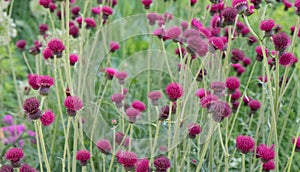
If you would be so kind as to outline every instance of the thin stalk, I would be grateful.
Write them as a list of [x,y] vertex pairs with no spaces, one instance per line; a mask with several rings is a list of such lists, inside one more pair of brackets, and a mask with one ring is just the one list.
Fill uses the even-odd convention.
[[167,53],[165,47],[164,41],[161,39],[160,38],[162,47],[163,48],[164,56],[166,63],[168,71],[172,80],[174,80],[174,78],[172,74],[168,59],[167,56],[168,58]]
[[41,122],[39,121],[34,121],[36,122],[38,127],[41,144],[42,151],[45,164],[46,168],[46,170],[47,172],[51,172],[47,156],[45,145],[43,135],[41,124]]
[[33,74],[33,71],[29,63],[26,55],[25,52],[22,52],[23,57],[26,64],[31,74]]
[[242,172],[245,172],[245,154],[243,152],[242,157]]
[[78,121],[76,117],[75,118],[74,120],[73,118],[74,135],[73,142],[73,152],[72,167],[72,171],[75,172],[76,172],[76,155],[77,149],[78,133]]
[[154,156],[155,149],[157,142],[157,140],[158,136],[161,123],[160,119],[158,122],[157,120],[156,129],[156,130],[154,138],[154,142],[152,147],[151,154],[150,164],[152,164]]
[[34,121],[35,130],[36,134],[36,141],[37,145],[36,143],[38,153],[38,157],[40,166],[40,171],[43,172],[43,166],[42,161],[43,163],[41,156],[40,145],[39,141],[40,143],[39,139],[38,128],[37,123],[38,122]]

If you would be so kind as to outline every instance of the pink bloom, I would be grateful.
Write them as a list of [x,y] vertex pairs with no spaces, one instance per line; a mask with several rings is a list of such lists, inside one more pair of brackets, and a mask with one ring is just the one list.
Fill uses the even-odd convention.
[[179,83],[173,82],[171,83],[169,83],[166,88],[165,90],[170,100],[171,101],[175,101],[181,97],[183,96],[184,91],[182,87]]
[[149,9],[151,4],[152,4],[152,0],[141,0],[141,1],[143,4],[145,8],[145,9]]
[[196,91],[196,96],[200,99],[201,99],[205,96],[208,95],[210,95],[210,92],[209,91],[204,89],[205,88],[201,88]]
[[84,21],[86,24],[86,29],[95,28],[96,27],[96,23],[94,19],[92,18],[85,18]]
[[164,156],[160,156],[160,157],[155,158],[154,163],[153,163],[156,169],[156,171],[167,171],[167,168],[168,170],[171,166],[170,162],[168,158]]
[[148,93],[148,98],[151,99],[153,105],[158,105],[158,101],[162,96],[162,95],[161,91],[160,91],[156,90],[158,91],[153,91]]
[[48,45],[49,49],[53,52],[53,54],[58,56],[59,57],[63,56],[62,55],[63,50],[65,50],[65,47],[62,41],[56,38],[51,39],[48,43]]
[[232,0],[232,6],[239,12],[237,13],[242,13],[246,11],[248,7],[248,0]]
[[140,111],[145,111],[146,110],[146,106],[145,105],[142,101],[136,100],[132,102],[131,105],[134,109],[136,109]]
[[125,95],[120,93],[116,93],[118,94],[115,94],[111,96],[111,100],[116,104],[117,108],[121,108],[123,104],[122,105],[122,101],[125,99]]
[[52,77],[45,75],[41,75],[43,76],[39,76],[37,79],[37,84],[40,88],[39,93],[44,96],[47,96],[49,93],[49,88],[54,85],[54,79]]
[[30,74],[27,76],[28,82],[28,83],[34,90],[38,90],[40,87],[37,82],[39,76],[36,74]]
[[77,150],[76,156],[76,160],[80,161],[81,166],[86,166],[87,164],[87,162],[90,158],[90,152],[87,150],[79,150],[78,152]]
[[235,8],[231,7],[228,7],[223,10],[222,11],[222,15],[224,18],[224,24],[227,25],[233,25],[235,21],[235,19],[237,15],[237,10]]
[[149,161],[146,159],[142,159],[138,161],[135,165],[135,172],[148,172],[149,170]]
[[216,50],[218,50],[222,51],[224,47],[224,44],[221,38],[219,37],[213,37],[209,38],[209,41]]
[[83,107],[83,103],[79,97],[75,96],[70,96],[66,97],[66,98],[64,102],[64,104],[67,109],[67,114],[70,116],[75,116],[77,111],[81,109]]
[[218,101],[218,97],[214,95],[205,95],[205,96],[201,98],[200,103],[203,109],[204,108],[210,108],[210,106]]
[[238,150],[240,150],[243,154],[247,154],[247,153],[252,151],[254,148],[255,142],[253,138],[249,136],[246,136],[240,135],[236,137],[236,146]]
[[257,148],[257,157],[262,158],[260,159],[264,162],[267,162],[273,159],[274,159],[275,155],[275,153],[273,149],[273,145],[272,147],[268,147],[268,146],[264,144],[260,144]]
[[105,69],[105,71],[107,79],[112,80],[116,72],[117,71],[113,68],[108,67],[108,68]]
[[114,52],[120,48],[120,46],[118,42],[116,42],[112,41],[112,43],[111,41],[109,47],[110,45],[110,51],[113,52]]
[[168,29],[167,29],[166,33],[166,37],[168,37],[169,39],[173,39],[176,43],[178,39],[178,37],[179,37],[181,33],[181,29],[177,26],[173,26],[171,27]]
[[78,55],[76,54],[70,54],[69,59],[71,67],[72,65],[73,67],[78,60]]
[[46,47],[43,51],[42,53],[45,60],[50,59],[48,58],[53,58],[54,57],[52,52],[50,48],[48,47]]
[[280,52],[283,52],[290,44],[290,40],[289,36],[285,33],[282,32],[277,34],[272,36],[274,45],[275,45],[275,49]]
[[21,165],[21,164],[20,160],[24,157],[24,153],[22,149],[20,148],[10,148],[10,149],[6,151],[5,156],[6,159],[10,161],[11,161],[11,165],[14,167],[20,167]]
[[190,123],[190,125],[189,123],[187,127],[189,132],[189,137],[191,138],[195,138],[196,136],[196,135],[200,134],[202,129],[201,129],[200,125],[199,125],[195,123]]
[[266,171],[274,170],[275,168],[275,164],[273,160],[270,160],[270,161],[263,163],[263,170]]
[[48,8],[50,3],[53,1],[51,0],[39,0],[39,4],[45,8]]
[[131,123],[134,123],[135,122],[138,115],[140,115],[140,111],[136,109],[132,108],[129,108],[126,110],[126,114],[129,119],[130,124]]
[[227,88],[228,88],[228,89],[230,93],[234,93],[234,90],[238,89],[240,86],[240,82],[238,78],[233,76],[231,76],[227,78],[225,83]]
[[104,20],[107,20],[108,16],[112,15],[113,13],[113,9],[111,7],[107,6],[102,6],[101,10],[103,14],[102,17]]
[[16,42],[16,45],[19,50],[24,51],[26,46],[26,40],[20,40]]
[[99,15],[101,12],[101,8],[99,7],[92,7],[91,10],[92,14],[97,15]]
[[48,111],[45,111],[42,115],[40,119],[43,126],[48,126],[52,124],[55,119],[55,114],[50,110],[46,110]]
[[231,114],[231,109],[229,105],[228,104],[228,103],[221,101],[216,101],[216,102],[210,105],[208,109],[209,112],[212,112],[213,116],[212,114],[213,119],[217,122],[221,122],[224,118],[229,117]]
[[292,59],[293,61],[294,56],[293,54],[289,52],[286,52],[282,54],[279,59],[279,64],[285,67],[286,67],[292,64]]
[[135,164],[137,163],[138,159],[135,153],[127,151],[119,151],[121,152],[117,153],[117,157],[118,163],[122,164],[126,171],[127,169],[128,171],[134,168]]
[[111,146],[109,141],[105,139],[102,139],[98,141],[96,145],[97,145],[97,147],[102,153],[107,154],[112,150]]
[[39,108],[40,104],[39,100],[38,99],[34,97],[29,97],[31,98],[27,98],[24,103],[23,106],[24,111],[28,114],[29,118],[33,120],[39,119],[41,115],[41,112]]
[[270,31],[274,28],[275,24],[274,20],[272,19],[268,19],[261,21],[259,27],[261,30],[266,31]]

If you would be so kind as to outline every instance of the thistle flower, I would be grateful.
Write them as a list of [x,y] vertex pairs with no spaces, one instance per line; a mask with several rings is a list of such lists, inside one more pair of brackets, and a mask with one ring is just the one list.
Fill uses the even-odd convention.
[[56,4],[51,2],[49,5],[49,9],[51,13],[54,12],[57,7],[57,5]]
[[21,166],[21,162],[20,160],[24,157],[24,153],[22,149],[20,148],[10,148],[10,149],[6,151],[5,156],[6,159],[10,161],[11,161],[11,163],[12,167],[17,168]]
[[55,55],[59,58],[62,57],[62,53],[64,49],[65,51],[65,47],[62,41],[56,38],[51,39],[48,43],[48,46],[49,48],[53,53]]
[[255,142],[253,138],[249,136],[240,135],[236,137],[236,148],[244,154],[248,154],[246,153],[251,152],[254,148]]
[[76,160],[80,161],[80,165],[82,166],[86,166],[90,157],[91,156],[89,151],[87,150],[78,150],[76,154]]
[[152,91],[148,93],[148,98],[151,99],[152,103],[152,105],[157,106],[158,105],[158,101],[162,96],[162,95],[161,91],[157,90],[156,91]]
[[4,116],[2,122],[3,120],[3,124],[4,123],[7,125],[12,125],[14,121],[13,116],[8,114],[9,115],[6,115]]
[[106,154],[110,153],[112,149],[109,141],[105,139],[103,139],[99,140],[96,144],[97,148],[103,153]]
[[191,55],[194,55],[196,52],[199,56],[203,57],[207,54],[209,49],[208,44],[199,37],[195,36],[191,37],[190,36],[187,40],[187,45],[188,43],[187,50]]
[[135,153],[134,152],[126,151],[122,151],[117,154],[117,157],[118,163],[122,164],[122,165],[126,171],[130,171],[130,170],[134,169],[135,164],[137,163],[138,159]]
[[86,24],[86,29],[96,28],[94,27],[96,27],[96,23],[94,19],[92,18],[85,18],[84,21]]
[[149,165],[149,161],[146,159],[140,159],[142,160],[138,160],[138,161],[135,165],[135,172],[148,172],[150,170],[151,172]]
[[228,88],[228,92],[231,94],[235,92],[234,91],[240,87],[240,82],[238,78],[233,76],[231,76],[227,78],[225,83],[227,88]]
[[232,52],[231,62],[234,64],[238,63],[239,61],[243,60],[244,56],[245,58],[244,52],[238,49],[233,49]]
[[273,160],[270,160],[270,161],[263,163],[263,172],[268,172],[275,169],[275,164]]
[[41,114],[41,112],[39,108],[40,104],[39,100],[38,99],[34,97],[29,97],[31,98],[27,98],[24,103],[23,106],[24,111],[25,111],[30,119],[35,120],[40,118]]
[[237,101],[242,95],[242,93],[237,89],[238,90],[234,90],[236,91],[232,94],[231,95],[231,102]]
[[40,87],[39,91],[40,95],[45,96],[47,96],[48,95],[50,90],[49,89],[50,87],[54,85],[54,79],[52,77],[45,75],[41,75],[43,76],[39,76],[37,79],[37,85]]
[[158,28],[153,31],[153,35],[159,37],[157,38],[162,39],[164,37],[165,33],[164,29],[162,28]]
[[[257,55],[256,56],[256,60],[260,62],[263,60],[263,51],[261,46],[256,46],[255,50],[256,50]],[[269,57],[268,53],[269,53],[267,48],[265,48],[265,53],[266,57]]]
[[30,48],[29,49],[29,53],[33,55],[36,55],[40,53],[40,48],[42,47],[42,43],[41,43],[37,40],[34,41],[34,46]]
[[111,43],[110,41],[109,47],[110,45],[110,50],[112,53],[119,49],[120,47],[119,43],[117,42],[112,41]]
[[263,144],[259,144],[257,147],[256,152],[257,150],[257,157],[261,159],[263,163],[264,162],[267,162],[273,159],[274,159],[275,155],[275,153],[273,149],[273,146],[269,147],[267,145]]
[[179,83],[173,82],[171,83],[169,83],[166,88],[165,90],[169,98],[169,100],[174,102],[175,101],[181,97],[182,97],[184,92],[183,88]]
[[218,101],[218,97],[214,95],[207,95],[203,97],[202,97],[200,101],[200,103],[202,107],[202,108],[206,108],[209,109],[211,105],[217,102]]
[[103,20],[107,20],[109,16],[113,14],[113,9],[111,7],[107,6],[102,6],[101,11],[102,12],[102,16]]
[[214,50],[218,50],[222,51],[224,47],[224,45],[223,40],[219,37],[213,37],[209,38],[209,41],[212,46],[213,46]]
[[40,120],[43,126],[48,126],[52,124],[55,119],[55,114],[50,110],[48,110],[44,112],[41,117]]
[[269,37],[272,36],[272,29],[274,28],[275,24],[274,20],[272,19],[267,19],[262,21],[261,20],[259,27],[262,31],[265,31],[265,36]]
[[197,30],[199,30],[202,26],[203,25],[200,21],[199,19],[195,18],[193,18],[191,22],[191,27]]
[[38,90],[40,87],[37,82],[37,80],[39,76],[40,75],[34,74],[30,74],[27,76],[28,82],[28,83],[34,90]]
[[210,92],[209,91],[204,89],[205,88],[201,88],[196,91],[196,96],[200,99],[201,99],[205,96],[208,95],[210,95]]
[[40,24],[39,26],[39,30],[41,35],[45,35],[48,30],[48,25],[46,24]]
[[286,33],[282,32],[272,36],[274,45],[276,50],[280,52],[281,54],[290,44],[290,39],[288,35]]
[[257,39],[252,35],[251,34],[248,38],[248,45],[250,45],[250,46],[257,42]]
[[243,60],[243,65],[246,67],[252,63],[252,60],[250,58],[244,57]]
[[168,158],[164,156],[158,156],[160,157],[155,158],[154,163],[153,163],[156,169],[156,172],[166,172],[171,166],[170,162]]
[[45,8],[48,8],[50,3],[53,1],[51,0],[39,0],[39,4]]
[[199,1],[197,0],[190,0],[190,5],[193,6]]
[[288,52],[284,52],[279,58],[279,64],[285,67],[287,67],[291,65],[292,63],[293,58],[294,60],[294,55],[292,53]]
[[235,8],[231,7],[228,7],[223,10],[222,11],[222,15],[224,20],[223,21],[225,25],[233,25],[235,21],[235,19],[237,15],[237,10]]
[[210,86],[210,87],[213,91],[214,95],[219,96],[217,97],[221,97],[223,96],[222,93],[224,89],[225,91],[226,87],[226,86],[224,82],[216,81],[215,81],[211,83]]
[[73,20],[74,19],[79,16],[80,16],[79,12],[80,14],[80,6],[75,6],[71,8],[72,16]]
[[51,59],[54,58],[54,56],[52,52],[49,47],[47,47],[43,50],[42,54],[45,60],[49,59],[50,57]]
[[65,98],[64,104],[67,109],[67,114],[71,117],[77,116],[76,115],[77,111],[78,111],[83,107],[83,103],[79,97],[75,96],[68,96],[67,98],[66,96],[66,100]]
[[141,0],[141,1],[143,4],[145,9],[149,9],[151,4],[152,4],[152,0]]
[[196,135],[200,134],[202,129],[201,129],[200,125],[199,125],[195,123],[192,123],[188,124],[187,128],[189,132],[188,136],[192,139],[196,137]]
[[239,14],[243,14],[248,8],[248,0],[232,0],[232,6],[237,10]]
[[79,35],[79,28],[77,26],[73,25],[71,27],[70,25],[69,34],[70,35],[74,38],[77,38]]
[[114,76],[118,79],[120,85],[123,85],[125,82],[126,77],[127,79],[127,73],[125,72],[116,72]]
[[151,12],[147,13],[147,18],[150,25],[154,25],[158,19],[159,17],[157,13],[156,13]]
[[105,69],[106,77],[108,80],[112,80],[116,72],[117,71],[113,68],[108,67],[108,68]]
[[0,172],[14,172],[13,166],[6,164],[4,165],[2,165],[0,169]]
[[134,123],[135,122],[137,117],[140,115],[140,111],[134,108],[129,108],[126,110],[126,114],[129,119],[130,124],[131,123]]
[[174,42],[178,42],[178,37],[179,37],[181,33],[181,29],[177,26],[174,26],[170,27],[168,30],[167,28],[166,35],[165,35],[168,39],[172,39]]
[[296,8],[296,13],[299,17],[300,15],[300,0],[295,0],[294,5]]
[[125,98],[125,95],[120,93],[116,93],[118,94],[115,94],[111,96],[111,100],[116,104],[117,108],[121,108],[123,106],[122,102]]
[[146,110],[146,106],[143,102],[138,100],[134,100],[131,104],[132,107],[137,110],[141,111],[145,111]]
[[221,101],[216,101],[216,102],[210,105],[208,109],[208,111],[212,113],[213,114],[212,117],[216,122],[220,122],[225,118],[230,116],[231,114],[231,109],[229,105],[228,104],[228,103]]
[[69,59],[71,67],[72,65],[73,67],[76,63],[77,61],[78,63],[78,55],[76,54],[70,54]]
[[20,168],[20,172],[37,172],[35,169],[27,164],[23,164]]
[[24,51],[26,46],[26,40],[20,40],[16,42],[16,44],[17,48],[21,51]]

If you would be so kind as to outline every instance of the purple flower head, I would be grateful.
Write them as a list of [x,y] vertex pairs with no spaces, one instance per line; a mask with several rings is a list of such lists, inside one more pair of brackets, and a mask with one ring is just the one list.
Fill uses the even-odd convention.
[[48,126],[50,125],[54,122],[55,118],[55,114],[50,110],[46,110],[48,111],[45,111],[42,115],[40,119],[43,126]]
[[255,142],[253,138],[249,136],[240,135],[236,137],[236,148],[244,154],[248,154],[246,153],[251,152],[254,148]]
[[191,22],[191,26],[195,29],[198,30],[203,27],[201,26],[203,25],[200,21],[199,19],[195,18],[193,18]]
[[155,167],[157,172],[166,172],[171,166],[170,160],[168,158],[164,156],[160,156],[160,157],[155,158],[154,163],[153,163]]
[[221,101],[216,101],[216,102],[210,105],[208,109],[208,111],[212,113],[212,115],[213,119],[217,122],[221,122],[224,118],[229,117],[231,114],[231,109],[229,105],[228,104],[228,103]]
[[145,159],[140,159],[142,160],[138,160],[138,161],[135,165],[135,172],[149,172],[149,160]]
[[20,172],[37,172],[35,169],[27,164],[23,164],[20,168]]
[[232,52],[231,62],[234,64],[240,62],[238,61],[242,61],[245,56],[243,51],[242,51],[238,49],[233,49]]
[[5,156],[5,158],[10,161],[11,161],[11,165],[16,168],[16,167],[20,167],[21,165],[21,164],[20,160],[24,157],[24,153],[22,149],[20,148],[10,148],[10,149],[6,151]]
[[270,161],[263,163],[263,170],[264,172],[268,172],[275,169],[275,164],[273,160],[270,160]]
[[111,7],[107,6],[102,6],[101,11],[103,13],[102,16],[103,20],[107,20],[109,16],[113,14],[113,9]]
[[116,93],[118,94],[115,94],[111,96],[111,100],[116,104],[117,108],[121,108],[123,106],[122,102],[125,98],[125,95],[120,93]]
[[46,60],[50,58],[52,59],[54,57],[53,53],[49,47],[46,47],[42,52],[42,54],[45,60]]
[[122,164],[122,165],[126,171],[129,171],[133,169],[138,160],[138,159],[135,153],[134,152],[124,151],[119,151],[121,152],[117,153],[117,159],[118,163]]
[[48,25],[46,24],[40,24],[39,26],[39,30],[41,35],[45,35],[48,30]]
[[157,90],[156,91],[152,91],[148,93],[148,98],[151,99],[153,105],[158,105],[158,101],[162,96],[162,95],[161,91]]
[[131,104],[131,106],[135,109],[136,109],[140,111],[145,111],[146,110],[146,106],[143,102],[138,100],[134,100]]
[[56,38],[51,39],[48,43],[48,46],[49,48],[53,53],[55,55],[58,57],[62,57],[62,53],[64,49],[65,51],[65,47],[62,41]]
[[118,72],[113,68],[109,67],[105,69],[106,77],[108,80],[112,80],[116,72]]
[[219,96],[217,97],[221,97],[222,95],[223,90],[227,89],[226,88],[226,86],[224,82],[216,81],[212,82],[211,81],[210,87],[213,91],[214,95]]
[[168,29],[167,29],[166,33],[166,37],[169,39],[173,39],[174,42],[178,42],[178,37],[179,37],[181,33],[181,29],[177,26],[173,26],[171,27]]
[[149,9],[151,4],[152,4],[152,0],[141,0],[141,1],[143,4],[145,9]]
[[88,161],[89,160],[91,156],[89,151],[87,150],[78,150],[76,154],[76,160],[80,161],[80,165],[82,166],[86,166]]
[[37,79],[37,84],[40,88],[39,93],[41,94],[39,95],[47,96],[49,93],[49,88],[54,85],[54,78],[51,77],[46,75],[41,75],[43,76],[39,76]]
[[80,110],[83,106],[83,102],[82,101],[79,97],[75,96],[68,96],[67,98],[66,96],[66,100],[65,98],[64,104],[67,109],[67,114],[72,117],[76,115],[76,112]]
[[257,147],[256,152],[257,150],[257,157],[259,157],[263,162],[267,162],[273,159],[274,159],[275,155],[275,153],[273,149],[273,146],[269,147],[267,145],[263,144],[259,144]]
[[97,6],[98,7],[92,7],[91,10],[92,14],[95,15],[99,15],[101,12],[101,8]]
[[34,97],[29,97],[31,98],[27,98],[24,103],[23,106],[24,111],[25,111],[30,119],[35,120],[40,118],[41,114],[41,112],[39,108],[40,104],[39,100],[38,99]]
[[3,123],[5,123],[7,125],[13,125],[14,120],[12,115],[8,115],[10,114],[6,115],[3,117]]
[[234,93],[234,91],[240,87],[240,82],[238,78],[234,76],[231,76],[227,78],[225,83],[227,88],[228,88],[229,93],[232,93],[230,94]]
[[21,51],[24,51],[26,46],[26,40],[20,40],[16,42],[16,44],[17,48]]
[[170,101],[175,101],[181,97],[182,97],[184,92],[183,88],[179,83],[173,82],[171,83],[169,83],[166,88],[165,90],[168,96]]
[[188,45],[187,50],[191,55],[194,55],[196,52],[199,56],[203,57],[207,54],[209,49],[208,44],[199,37],[197,36],[193,36],[187,39],[187,41]]
[[116,77],[114,78],[117,78],[119,82],[119,84],[123,85],[125,82],[126,77],[127,79],[127,73],[122,71],[117,71],[119,72],[116,72],[114,76]]
[[290,44],[290,39],[288,35],[286,33],[282,32],[272,36],[274,45],[276,50],[280,52],[283,52]]
[[210,45],[211,44],[214,48],[215,50],[219,50],[222,51],[224,47],[224,43],[222,39],[219,37],[213,37],[209,38]]
[[287,67],[293,64],[293,60],[295,57],[292,53],[288,52],[284,52],[279,58],[279,64],[285,67]]
[[102,153],[106,154],[110,153],[112,149],[109,141],[105,139],[102,139],[98,141],[96,145],[97,145],[97,147]]
[[69,36],[70,34],[73,38],[77,38],[79,35],[79,29],[76,25],[72,25],[71,27],[70,25]]
[[202,108],[206,108],[209,109],[211,105],[212,105],[218,101],[218,97],[217,96],[208,94],[201,98],[200,103],[202,107]]
[[196,91],[196,96],[200,99],[201,99],[205,96],[208,95],[210,95],[210,92],[209,91],[204,89],[205,88],[201,88]]
[[45,8],[48,8],[50,4],[52,1],[53,0],[39,0],[39,4]]
[[6,164],[4,165],[2,165],[0,169],[0,172],[14,172],[13,166]]
[[73,66],[77,63],[79,58],[77,54],[70,54],[69,59],[71,67],[72,66]]
[[112,43],[111,41],[109,45],[110,47],[110,51],[113,52],[114,52],[120,48],[120,46],[118,42],[112,41]]
[[232,0],[232,5],[238,12],[239,13],[241,14],[245,12],[248,8],[248,0]]
[[137,117],[140,115],[140,111],[134,108],[130,108],[132,107],[128,108],[126,111],[126,114],[129,119],[130,124],[131,123],[134,123],[135,122]]
[[235,21],[235,19],[237,15],[237,10],[234,8],[232,7],[229,7],[225,8],[223,11],[222,9],[222,14],[224,21],[223,21],[225,25],[233,25]]
[[84,21],[86,24],[86,29],[95,28],[96,27],[96,23],[94,19],[92,18],[85,18]]
[[189,132],[189,134],[188,134],[190,138],[195,138],[196,136],[196,135],[200,134],[202,130],[200,126],[201,125],[199,125],[195,123],[192,123],[188,124],[187,128]]

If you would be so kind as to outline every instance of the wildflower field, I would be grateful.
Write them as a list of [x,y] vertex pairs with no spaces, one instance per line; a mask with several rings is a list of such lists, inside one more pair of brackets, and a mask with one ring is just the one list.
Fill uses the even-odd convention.
[[182,172],[300,172],[300,71],[298,60],[300,53],[300,0],[24,0],[0,0],[0,166],[0,172]]

